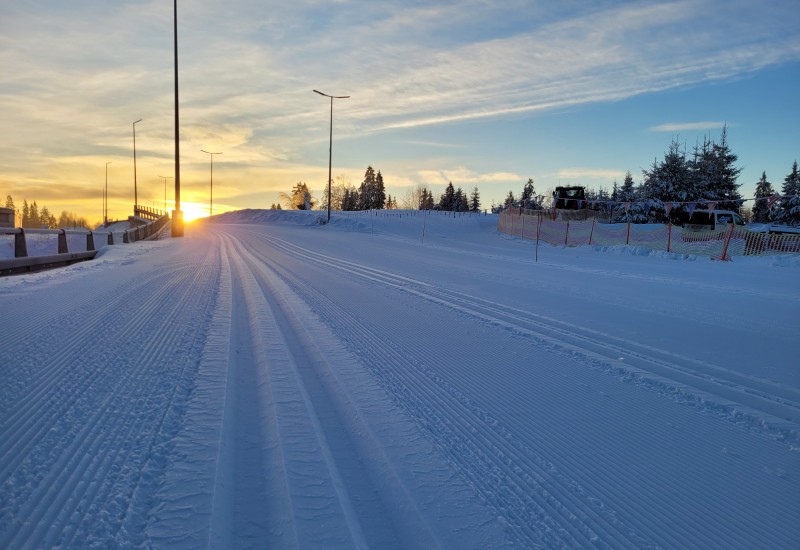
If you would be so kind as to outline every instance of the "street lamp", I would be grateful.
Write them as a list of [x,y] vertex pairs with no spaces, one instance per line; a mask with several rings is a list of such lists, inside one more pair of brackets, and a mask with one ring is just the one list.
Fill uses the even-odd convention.
[[210,218],[213,217],[213,156],[216,155],[222,154],[222,152],[211,152],[204,150],[200,150],[203,152],[210,155],[211,162],[210,165]]
[[184,237],[184,229],[183,214],[180,209],[180,160],[179,137],[179,106],[178,63],[177,10],[177,0],[174,0],[174,104],[175,126],[174,132],[175,136],[175,209],[172,214],[171,233],[171,237]]
[[168,179],[172,179],[173,177],[162,176],[160,175],[157,177],[164,178],[164,211],[166,214],[167,210],[167,193],[166,180]]
[[105,163],[105,188],[104,199],[105,197],[104,206],[104,226],[108,228],[108,180],[107,175],[108,171],[107,166],[114,161],[109,161]]
[[136,148],[135,129],[135,125],[143,120],[141,118],[136,121],[132,123],[133,131],[133,147],[134,169],[134,188],[135,192],[134,211],[134,216],[137,216],[138,200],[137,177],[136,166]]
[[328,177],[327,210],[327,221],[330,222],[331,200],[331,178],[332,156],[332,131],[333,109],[333,99],[341,99],[350,98],[350,96],[332,96],[314,89],[314,92],[326,97],[330,98],[330,127],[329,150],[329,172]]

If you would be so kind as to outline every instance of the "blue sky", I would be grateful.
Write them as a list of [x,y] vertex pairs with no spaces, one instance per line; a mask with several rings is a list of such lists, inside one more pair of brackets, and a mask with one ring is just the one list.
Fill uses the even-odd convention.
[[[777,189],[800,153],[798,94],[800,87],[800,7],[797,1],[490,1],[477,0],[408,2],[232,0],[223,4],[202,0],[179,0],[182,202],[190,218],[208,207],[209,157],[201,149],[223,152],[214,159],[214,210],[268,207],[300,180],[321,197],[327,178],[329,102],[311,90],[352,97],[334,104],[333,174],[359,185],[368,164],[382,171],[389,193],[402,199],[412,186],[425,185],[440,193],[449,180],[466,190],[479,187],[485,207],[534,178],[537,192],[545,193],[560,182],[608,189],[630,169],[636,181],[675,137],[689,149],[705,134],[717,139],[723,123],[728,125],[729,144],[739,157],[741,193],[750,198],[763,170]],[[136,128],[139,203],[164,207],[164,176],[173,175],[172,3],[164,0],[90,1],[41,0],[0,3],[0,190],[21,204],[23,199],[100,219],[106,161],[109,165],[109,206],[113,217],[128,215],[133,199],[132,121],[143,118]]]

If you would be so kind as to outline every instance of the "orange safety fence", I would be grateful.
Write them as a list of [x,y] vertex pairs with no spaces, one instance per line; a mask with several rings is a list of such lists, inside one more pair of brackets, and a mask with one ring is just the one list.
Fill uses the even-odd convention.
[[728,260],[735,256],[800,253],[800,234],[771,234],[752,231],[742,226],[726,225],[719,229],[711,230],[692,231],[670,224],[649,224],[603,223],[597,219],[577,220],[553,219],[552,211],[534,210],[524,211],[518,208],[503,210],[498,219],[498,231],[525,239],[563,246],[595,245],[604,246],[626,245],[689,255],[707,256],[718,259]]

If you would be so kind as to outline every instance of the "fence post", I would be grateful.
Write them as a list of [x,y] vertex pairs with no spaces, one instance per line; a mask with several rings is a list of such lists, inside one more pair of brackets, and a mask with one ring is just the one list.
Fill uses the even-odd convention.
[[19,228],[19,231],[15,235],[15,256],[16,258],[28,256],[27,249],[25,234],[23,228]]
[[68,247],[66,237],[65,229],[61,229],[58,235],[58,253],[61,254],[68,253]]
[[524,241],[525,237],[524,229],[525,223],[525,217],[523,212],[521,208],[520,212],[520,216],[522,220],[521,236],[523,241]]
[[537,227],[536,246],[536,252],[535,261],[538,262],[538,255],[540,236],[540,230],[542,222],[542,218],[541,209],[539,212]]
[[629,221],[628,220],[627,226],[626,245],[629,245],[630,235],[631,222]]
[[565,239],[564,243],[565,247],[568,246],[568,237],[570,220],[568,218],[567,221],[565,233]]
[[595,226],[596,220],[596,218],[593,218],[592,226],[590,231],[590,235],[588,244],[591,246],[592,242],[593,232]]
[[730,260],[731,259],[727,257],[726,258],[729,245],[735,226],[732,222],[724,246],[722,256],[722,261]]
[[668,224],[668,233],[667,252],[671,252],[671,231],[672,227],[671,220]]

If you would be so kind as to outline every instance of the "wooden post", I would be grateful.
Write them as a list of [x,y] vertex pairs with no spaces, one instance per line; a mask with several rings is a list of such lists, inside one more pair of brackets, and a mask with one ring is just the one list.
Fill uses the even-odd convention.
[[631,222],[629,221],[628,220],[627,226],[626,245],[629,245],[630,235]]
[[568,236],[570,220],[568,218],[565,232],[565,241],[564,243],[565,247],[568,246]]
[[670,221],[668,224],[668,235],[667,252],[669,253],[671,250],[671,231],[672,225]]
[[727,253],[732,235],[735,228],[735,226],[732,222],[724,245],[722,256],[722,261],[730,260],[731,258],[727,257]]
[[596,218],[593,218],[593,221],[592,226],[590,231],[590,235],[588,244],[591,246],[592,242],[593,232],[595,225],[596,222]]

